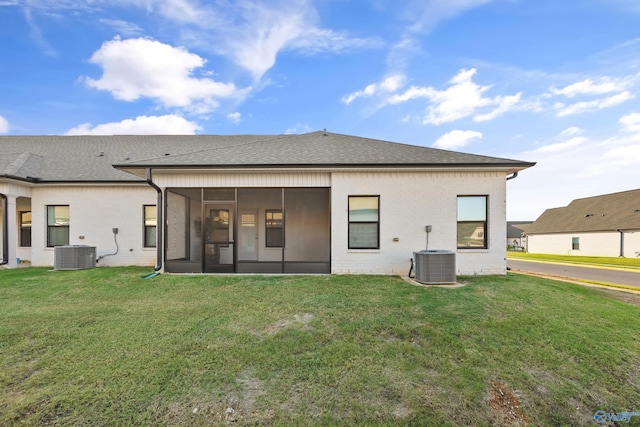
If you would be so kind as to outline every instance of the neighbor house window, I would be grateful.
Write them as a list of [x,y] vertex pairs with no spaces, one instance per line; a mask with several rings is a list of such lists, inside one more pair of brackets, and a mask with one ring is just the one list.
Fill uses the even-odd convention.
[[349,249],[379,249],[379,196],[349,196],[348,201],[348,245]]
[[480,249],[487,248],[487,196],[458,196],[457,201],[457,247],[460,249]]
[[572,240],[572,250],[579,250],[580,248],[579,237],[573,237]]
[[283,217],[283,212],[280,210],[265,210],[265,247],[271,247],[280,248],[284,246]]
[[68,205],[58,205],[56,206],[47,206],[47,247],[51,247],[65,245],[69,245],[69,228],[70,218]]
[[157,213],[157,209],[155,205],[144,205],[144,247],[156,247]]
[[31,234],[32,220],[32,216],[30,211],[24,211],[20,213],[20,225],[19,223],[20,231],[20,243],[19,241],[21,247],[31,247]]

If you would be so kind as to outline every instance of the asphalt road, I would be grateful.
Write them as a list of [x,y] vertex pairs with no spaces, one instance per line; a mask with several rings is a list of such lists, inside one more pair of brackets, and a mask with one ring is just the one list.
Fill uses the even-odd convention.
[[536,261],[527,261],[507,259],[507,266],[513,270],[518,270],[526,272],[539,273],[573,279],[595,281],[607,283],[634,286],[640,288],[640,271],[626,271],[613,269],[593,267],[586,267],[562,264],[549,263]]

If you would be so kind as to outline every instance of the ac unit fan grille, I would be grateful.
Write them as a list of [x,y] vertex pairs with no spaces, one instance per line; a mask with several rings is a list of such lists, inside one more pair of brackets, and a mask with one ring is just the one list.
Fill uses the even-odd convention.
[[96,248],[94,247],[81,245],[75,245],[71,246],[56,246],[54,249],[54,270],[76,270],[94,268],[96,267]]

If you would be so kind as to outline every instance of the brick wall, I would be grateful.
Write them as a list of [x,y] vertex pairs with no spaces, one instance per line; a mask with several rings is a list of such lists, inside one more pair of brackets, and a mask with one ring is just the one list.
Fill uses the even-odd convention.
[[[408,274],[413,251],[425,249],[427,236],[425,230],[425,225],[432,225],[432,230],[429,234],[429,249],[442,249],[456,251],[457,275],[488,274],[504,274],[506,266],[505,257],[506,222],[505,211],[505,177],[503,173],[458,173],[436,172],[431,173],[413,172],[364,173],[334,172],[332,178],[332,272],[339,274]],[[380,195],[380,250],[348,250],[348,195]],[[489,195],[488,249],[478,250],[456,250],[457,200],[458,195]]]

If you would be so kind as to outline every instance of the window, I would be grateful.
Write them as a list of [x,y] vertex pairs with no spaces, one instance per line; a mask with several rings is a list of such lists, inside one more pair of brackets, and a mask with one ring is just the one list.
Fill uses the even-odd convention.
[[47,206],[47,247],[51,247],[65,245],[69,245],[69,228],[70,218],[68,205],[58,205],[56,206]]
[[155,205],[143,205],[144,215],[144,247],[156,247],[157,213],[157,209]]
[[580,248],[579,237],[572,237],[572,250],[579,250]]
[[265,210],[265,247],[271,247],[280,248],[284,246],[283,218],[283,214],[281,210]]
[[30,211],[24,211],[20,213],[20,225],[19,223],[20,231],[20,237],[19,246],[24,247],[31,247],[31,229],[32,223],[31,225],[32,217]]
[[349,196],[348,201],[348,245],[349,249],[379,249],[379,196]]
[[458,196],[457,201],[457,245],[458,249],[484,249],[488,248],[487,241],[487,196]]

